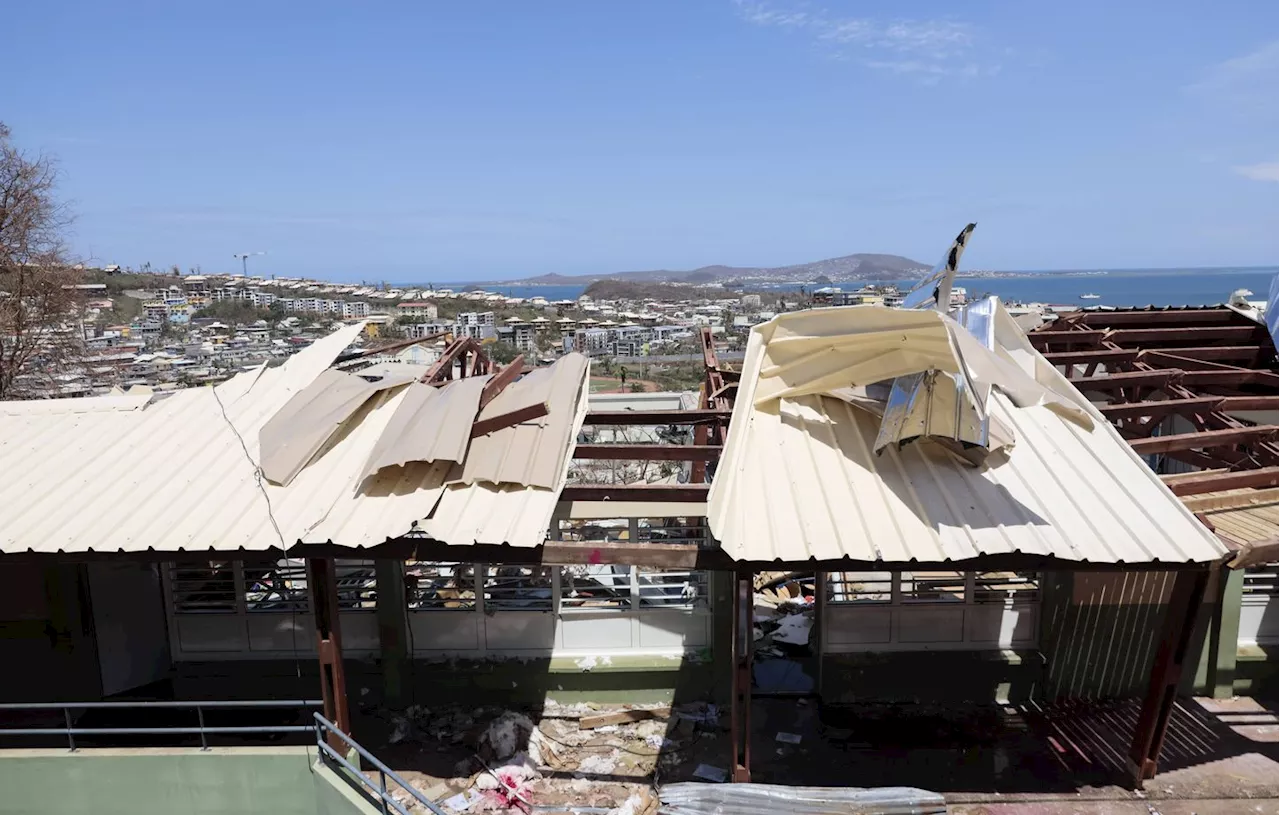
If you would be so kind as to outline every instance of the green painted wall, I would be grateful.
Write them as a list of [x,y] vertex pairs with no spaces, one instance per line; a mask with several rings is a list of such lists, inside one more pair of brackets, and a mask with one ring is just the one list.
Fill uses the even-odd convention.
[[[1172,572],[1141,572],[1119,573],[1062,572],[1045,574],[1042,584],[1041,650],[1046,659],[1045,698],[1115,698],[1140,696],[1145,692],[1174,577]],[[1218,593],[1216,581],[1211,579],[1192,639],[1191,653],[1200,655],[1198,660],[1189,660],[1182,684],[1183,692],[1209,693],[1212,682],[1208,664],[1214,653],[1208,634]]]
[[185,748],[87,750],[71,753],[64,750],[0,750],[0,813],[7,815],[65,815],[88,813],[99,815],[169,815],[176,812],[185,815],[240,813],[244,815],[366,815],[377,811],[327,768],[313,766],[315,748],[284,747],[276,748],[216,748],[206,752]]

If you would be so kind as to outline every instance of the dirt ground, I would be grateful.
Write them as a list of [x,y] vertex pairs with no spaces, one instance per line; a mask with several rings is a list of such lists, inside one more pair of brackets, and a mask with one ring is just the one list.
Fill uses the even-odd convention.
[[[908,786],[943,794],[949,811],[959,815],[1090,814],[1186,815],[1190,813],[1276,813],[1278,783],[1276,706],[1246,698],[1223,701],[1181,699],[1167,738],[1159,775],[1140,792],[1129,790],[1123,762],[1137,708],[1137,702],[932,709],[926,706],[824,708],[807,699],[755,699],[752,711],[752,781],[797,786],[869,787]],[[538,812],[657,813],[660,785],[681,781],[705,781],[728,770],[727,713],[701,702],[670,709],[549,704],[541,710],[520,711],[538,733],[519,733],[518,752],[535,756],[537,769],[520,783],[520,795]],[[382,724],[382,739],[372,742],[373,733],[357,734],[377,755],[435,803],[470,790],[495,785],[492,773],[521,762],[495,755],[491,738],[495,718],[516,716],[499,708],[463,709],[445,706],[404,715],[371,713],[364,728]],[[461,811],[510,811],[493,791]],[[593,718],[610,712],[641,719],[593,726]]]

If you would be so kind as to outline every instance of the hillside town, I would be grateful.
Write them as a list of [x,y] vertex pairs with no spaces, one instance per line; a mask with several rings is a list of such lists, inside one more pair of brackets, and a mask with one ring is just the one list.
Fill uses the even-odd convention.
[[[234,275],[128,273],[111,266],[83,270],[83,279],[98,281],[73,284],[83,299],[77,318],[63,329],[83,336],[84,355],[77,365],[64,366],[49,379],[34,371],[17,384],[30,397],[88,396],[141,387],[162,390],[216,383],[263,363],[277,364],[343,322],[365,321],[358,347],[365,349],[398,342],[398,352],[387,360],[431,364],[453,338],[470,338],[492,347],[496,359],[525,355],[527,365],[548,364],[575,350],[598,360],[606,371],[631,364],[652,375],[699,358],[695,332],[707,327],[730,357],[741,350],[751,327],[801,308],[862,304],[898,306],[902,296],[896,287],[868,285],[853,292],[827,286],[789,292],[737,292],[729,289],[661,284],[640,287],[633,296],[591,296],[592,286],[579,298],[553,300],[543,296],[517,297],[482,289],[459,290],[348,284],[311,279]],[[954,304],[964,303],[966,291],[958,286],[951,296]],[[406,348],[403,339],[423,342]]]

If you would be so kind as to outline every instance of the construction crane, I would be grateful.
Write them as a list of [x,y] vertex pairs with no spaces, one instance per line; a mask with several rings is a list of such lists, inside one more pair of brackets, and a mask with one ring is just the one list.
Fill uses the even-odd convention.
[[242,272],[247,278],[247,261],[248,257],[265,255],[267,252],[258,251],[260,252],[237,253],[233,255],[234,258],[242,260]]

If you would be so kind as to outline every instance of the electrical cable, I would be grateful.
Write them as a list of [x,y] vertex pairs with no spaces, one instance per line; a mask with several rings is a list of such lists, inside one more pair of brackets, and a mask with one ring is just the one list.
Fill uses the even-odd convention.
[[[219,407],[222,418],[239,443],[245,458],[253,468],[255,483],[264,500],[269,521],[274,532],[281,552],[281,560],[288,566],[287,546],[284,537],[274,513],[270,496],[265,486],[263,473],[261,467],[253,458],[243,437],[230,418],[218,390],[218,386],[213,386],[211,390]],[[290,596],[289,603],[291,618],[291,642],[295,665],[295,673],[300,700],[305,700],[307,695],[303,685],[298,643],[298,603]],[[309,766],[311,762],[310,745],[303,745]]]

